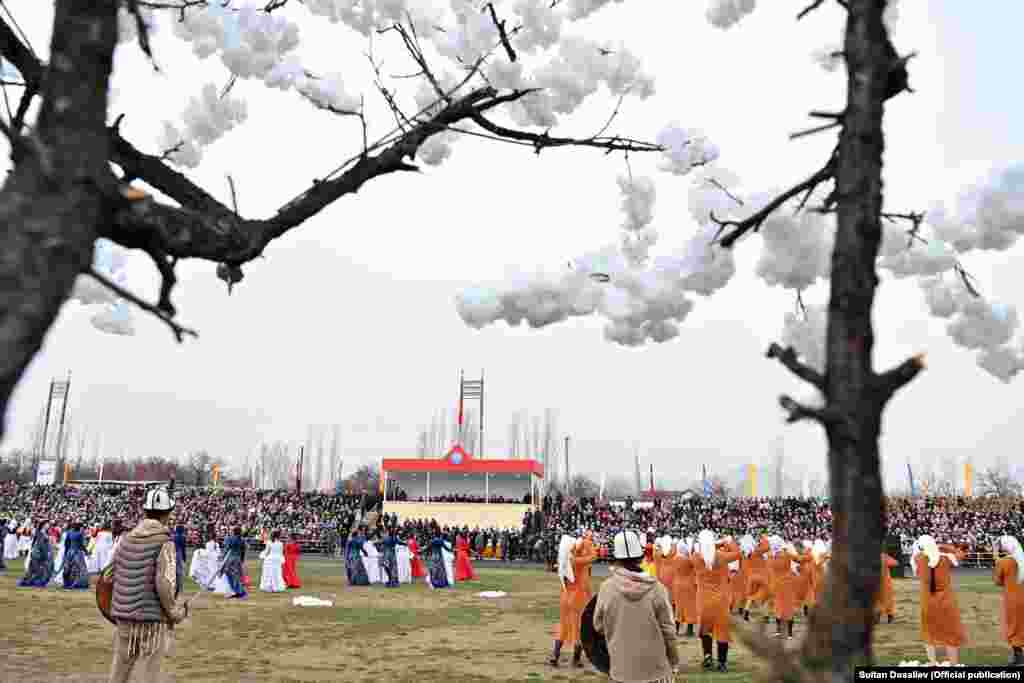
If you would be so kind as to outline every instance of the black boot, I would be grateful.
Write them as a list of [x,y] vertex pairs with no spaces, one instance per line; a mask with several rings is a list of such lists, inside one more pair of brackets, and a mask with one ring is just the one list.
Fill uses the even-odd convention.
[[892,624],[894,620],[894,616],[893,614],[889,614],[887,620],[889,624]]
[[876,613],[874,623],[876,624],[880,624],[881,622],[881,613]]
[[583,651],[582,644],[577,643],[574,648],[572,664],[574,668],[583,668],[583,664],[581,660]]
[[717,670],[720,672],[727,672],[727,659],[729,646],[729,642],[718,642],[717,644],[718,652],[718,665]]
[[1010,666],[1019,667],[1024,667],[1024,648],[1018,647],[1014,647],[1012,657],[1010,661]]
[[711,670],[714,666],[712,655],[712,636],[708,634],[701,636],[701,642],[703,654],[703,669],[707,670]]
[[554,667],[558,667],[559,663],[560,654],[563,643],[559,640],[554,641],[554,647],[552,656],[550,660],[549,659],[549,664]]
[[695,635],[694,630],[694,625],[692,624],[687,624],[687,628],[686,635],[689,638],[694,636]]
[[803,612],[804,616],[807,616],[809,613],[809,609],[807,605],[804,605],[803,608]]
[[788,639],[793,639],[794,635],[793,636],[794,626],[794,620],[789,620],[788,623]]
[[776,632],[775,637],[779,638],[783,637],[782,624],[782,620],[776,617]]
[[743,611],[744,621],[745,621],[749,622],[750,618],[750,613],[749,609],[744,609]]
[[681,625],[680,622],[677,621],[675,625],[675,629],[676,635],[679,635],[680,625]]

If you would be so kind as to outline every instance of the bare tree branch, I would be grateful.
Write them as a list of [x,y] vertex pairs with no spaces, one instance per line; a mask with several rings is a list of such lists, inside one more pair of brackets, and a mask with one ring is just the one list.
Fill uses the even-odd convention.
[[[760,210],[740,221],[718,220],[713,212],[709,218],[719,226],[716,242],[725,248],[731,248],[739,238],[748,232],[752,231],[756,232],[772,213],[786,202],[802,193],[806,193],[804,201],[820,184],[834,179],[836,155],[834,151],[828,162],[820,169],[808,178],[777,196]],[[734,228],[730,233],[721,234],[728,228]]]
[[157,305],[150,304],[128,290],[122,287],[91,267],[86,274],[97,280],[100,284],[109,289],[120,297],[132,303],[155,316],[167,325],[171,330],[178,342],[183,341],[184,336],[198,337],[198,333],[175,322],[173,318],[173,313],[168,314]]
[[799,361],[795,350],[791,347],[782,347],[776,343],[772,343],[767,350],[765,356],[770,359],[776,359],[793,374],[802,379],[821,391],[825,390],[825,380],[823,375],[815,369]]
[[484,7],[489,11],[492,21],[498,32],[500,42],[511,62],[517,62],[517,56],[511,44],[506,28],[506,21],[498,19],[493,2],[488,2]]
[[824,426],[828,426],[836,421],[836,417],[829,412],[827,408],[820,408],[803,405],[787,395],[781,395],[779,398],[779,404],[788,414],[786,420],[787,423],[794,423],[803,420],[812,420]]
[[888,400],[897,391],[915,378],[925,367],[925,357],[924,353],[915,355],[893,368],[876,376],[875,383],[877,390],[884,400]]

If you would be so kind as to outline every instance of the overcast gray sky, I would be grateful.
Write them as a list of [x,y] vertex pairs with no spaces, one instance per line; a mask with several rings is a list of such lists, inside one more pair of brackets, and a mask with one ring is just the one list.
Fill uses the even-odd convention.
[[[486,369],[487,456],[504,457],[506,426],[514,411],[557,408],[561,427],[573,437],[573,470],[631,474],[633,445],[664,476],[695,476],[703,463],[723,474],[747,462],[768,462],[782,436],[789,461],[823,473],[824,437],[812,426],[784,426],[775,398],[781,392],[807,391],[763,354],[795,302],[753,278],[754,244],[738,248],[738,277],[713,299],[700,301],[677,339],[665,344],[629,350],[604,341],[599,320],[573,321],[536,331],[498,326],[472,331],[457,316],[452,299],[460,288],[500,278],[508,266],[556,265],[616,238],[622,219],[615,177],[624,170],[622,158],[584,150],[553,150],[536,157],[527,149],[467,138],[440,168],[376,180],[269,247],[265,259],[245,267],[246,279],[229,297],[210,263],[182,263],[175,300],[183,322],[200,330],[201,338],[178,346],[163,325],[138,313],[136,337],[105,336],[89,324],[89,311],[69,303],[17,390],[4,447],[26,445],[52,379],[72,371],[72,406],[77,424],[102,437],[105,453],[176,456],[199,447],[231,459],[264,440],[302,440],[308,424],[342,424],[346,464],[414,454],[417,429],[441,409],[454,409],[460,367],[472,376]],[[817,168],[833,141],[826,136],[790,143],[786,135],[808,125],[807,111],[842,106],[843,74],[825,74],[808,58],[811,50],[839,39],[841,14],[829,8],[798,24],[792,18],[801,3],[766,3],[737,28],[723,34],[706,25],[702,3],[634,2],[613,6],[584,28],[590,38],[620,38],[636,52],[656,79],[658,94],[646,102],[627,102],[614,131],[649,139],[669,120],[704,128],[722,149],[721,163],[740,174],[746,187],[784,185]],[[887,109],[886,200],[892,210],[915,210],[946,197],[990,164],[1024,159],[1024,96],[1014,84],[1024,6],[1016,0],[986,0],[984,11],[974,3],[901,1],[896,48],[921,53],[910,65],[915,95],[897,97]],[[885,280],[876,311],[878,363],[885,367],[921,350],[929,354],[929,369],[890,405],[882,444],[890,484],[903,485],[905,464],[971,455],[979,465],[998,455],[1013,457],[1021,439],[1021,383],[1004,385],[976,367],[973,354],[953,347],[939,320],[929,319],[916,284]],[[359,123],[315,111],[295,96],[240,83],[238,92],[251,94],[249,122],[213,146],[195,178],[226,201],[226,173],[234,175],[243,214],[264,217],[360,147]],[[120,48],[112,114],[125,112],[124,133],[144,150],[154,151],[160,122],[178,119],[186,99],[208,81],[226,83],[226,71],[215,61],[200,62],[168,32],[154,42],[166,74],[153,75],[134,46]],[[361,37],[318,20],[303,20],[303,55],[320,68],[349,72],[355,89],[374,99]],[[696,229],[685,207],[687,179],[655,173],[659,190],[654,221],[666,250],[682,243]],[[1018,306],[1022,303],[1019,248],[998,256],[970,255],[966,261],[986,294]],[[39,48],[48,41],[51,10],[36,0],[15,0],[9,6]],[[584,136],[599,128],[615,103],[601,95],[560,132]],[[130,285],[153,297],[158,279],[145,258],[131,258]],[[408,61],[382,43],[386,73],[410,72]],[[634,171],[652,172],[658,160],[633,157]],[[807,301],[825,301],[821,287],[807,294]]]

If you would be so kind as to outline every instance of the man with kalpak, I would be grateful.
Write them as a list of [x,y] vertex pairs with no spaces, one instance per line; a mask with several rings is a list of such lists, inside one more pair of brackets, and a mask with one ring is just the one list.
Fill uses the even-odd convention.
[[113,556],[113,590],[109,616],[116,623],[110,683],[127,683],[135,669],[141,670],[141,681],[158,681],[163,658],[173,645],[173,627],[188,617],[188,602],[177,603],[176,576],[176,551],[169,525],[174,502],[166,488],[159,487],[148,490],[143,505],[144,519],[132,530],[123,536]]

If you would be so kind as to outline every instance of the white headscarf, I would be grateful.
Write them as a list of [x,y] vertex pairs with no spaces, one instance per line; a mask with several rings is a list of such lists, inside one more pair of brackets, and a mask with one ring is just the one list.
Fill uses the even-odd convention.
[[744,557],[750,557],[756,547],[756,543],[752,535],[748,534],[741,538],[739,543],[741,551]]
[[938,546],[934,538],[929,535],[924,535],[919,538],[915,544],[911,562],[912,567],[916,576],[916,556],[923,554],[927,557],[929,568],[933,569],[937,567],[940,561],[943,556],[949,559],[953,566],[958,566],[958,561],[955,555],[947,553],[940,553]]
[[776,556],[785,548],[785,542],[783,538],[774,534],[768,538],[771,555]]
[[813,549],[813,542],[810,540],[805,540],[804,539],[803,544],[804,549],[809,551]]
[[701,554],[708,569],[712,569],[715,557],[715,536],[713,532],[707,529],[703,529],[698,535],[698,542]]
[[667,557],[671,552],[673,545],[673,539],[668,535],[662,537],[660,547],[663,556]]
[[690,547],[691,539],[680,538],[677,543],[677,551],[681,557],[689,557],[690,553]]
[[1016,538],[1012,536],[1007,535],[1000,538],[999,545],[1005,551],[1015,560],[1017,567],[1017,580],[1018,584],[1024,584],[1024,549]]
[[571,552],[577,541],[571,536],[564,534],[561,539],[558,552],[558,557],[559,577],[563,584],[567,581],[574,583],[575,579],[571,557]]
[[813,558],[816,563],[820,563],[822,558],[827,554],[827,547],[824,541],[820,539],[814,541],[811,549],[811,553]]

